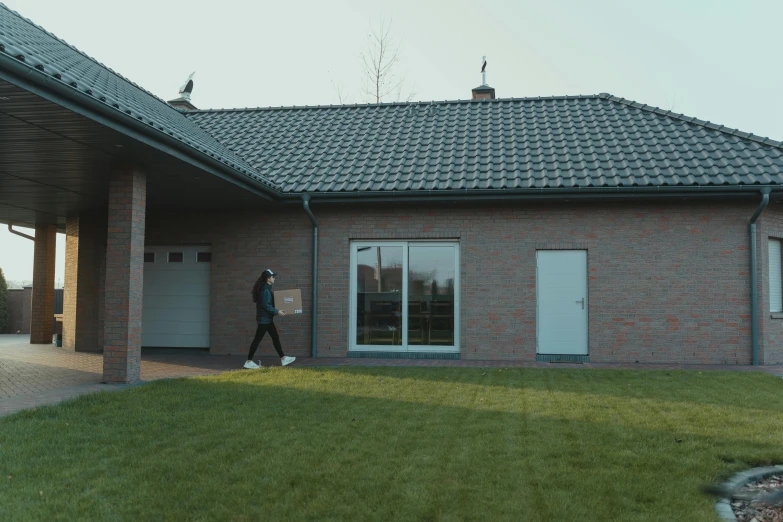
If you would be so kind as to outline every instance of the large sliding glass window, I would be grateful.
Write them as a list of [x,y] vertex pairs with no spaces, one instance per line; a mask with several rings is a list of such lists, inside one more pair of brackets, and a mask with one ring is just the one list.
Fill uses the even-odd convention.
[[351,289],[350,350],[437,351],[458,351],[459,269],[459,244],[452,242],[362,242],[351,243]]

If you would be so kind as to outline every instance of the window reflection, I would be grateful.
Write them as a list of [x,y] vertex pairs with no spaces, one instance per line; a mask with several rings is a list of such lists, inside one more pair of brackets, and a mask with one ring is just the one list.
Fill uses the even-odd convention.
[[372,246],[357,248],[357,345],[402,345],[402,279],[403,251],[402,247],[384,247]]
[[454,345],[455,318],[454,299],[455,291],[454,287],[456,254],[454,246],[410,246],[408,254],[409,271],[408,276],[408,345]]

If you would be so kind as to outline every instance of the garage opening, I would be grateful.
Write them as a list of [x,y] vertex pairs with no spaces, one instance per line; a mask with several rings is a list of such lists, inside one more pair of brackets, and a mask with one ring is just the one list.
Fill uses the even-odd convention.
[[191,348],[210,348],[210,298],[211,246],[149,246],[145,248],[144,259],[142,338],[142,347]]

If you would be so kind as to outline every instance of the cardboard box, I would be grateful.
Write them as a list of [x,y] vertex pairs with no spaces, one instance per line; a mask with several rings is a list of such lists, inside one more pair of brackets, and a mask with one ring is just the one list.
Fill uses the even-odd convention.
[[275,307],[289,315],[298,314],[302,314],[302,305],[301,292],[298,288],[294,290],[275,290],[274,295]]

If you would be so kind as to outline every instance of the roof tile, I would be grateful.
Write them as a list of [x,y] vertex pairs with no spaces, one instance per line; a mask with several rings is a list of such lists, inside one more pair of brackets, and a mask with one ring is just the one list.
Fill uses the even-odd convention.
[[[710,123],[608,95],[504,100],[395,104],[237,110],[193,111],[185,114],[289,192],[297,192],[299,173],[321,170],[348,172],[363,190],[441,190],[471,188],[550,187],[601,187],[703,185],[723,184],[729,178],[732,184],[783,184],[783,155],[777,142],[760,139]],[[311,176],[311,190],[339,192],[351,189],[336,178]],[[286,156],[258,151],[295,150]],[[415,177],[422,172],[427,178]]]
[[321,192],[504,189],[515,187],[607,187],[783,184],[783,145],[779,142],[604,93],[594,96],[562,96],[492,100],[250,109],[181,112],[0,4],[0,53],[23,57],[32,74],[46,75],[100,101],[118,111],[176,139],[267,186],[276,186],[289,193],[309,191]]

